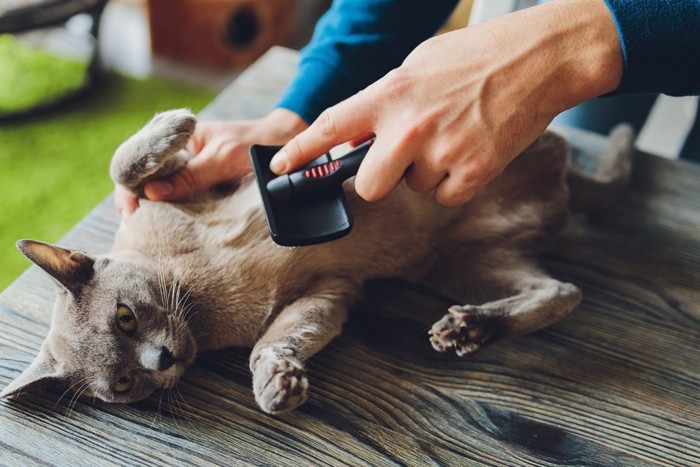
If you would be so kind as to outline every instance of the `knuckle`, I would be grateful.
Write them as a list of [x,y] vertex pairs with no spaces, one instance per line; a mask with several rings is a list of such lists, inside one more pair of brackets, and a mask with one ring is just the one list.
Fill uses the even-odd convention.
[[[236,173],[241,161],[246,160],[245,155],[247,149],[246,145],[237,140],[229,139],[220,142],[217,147],[216,151],[207,155],[207,164],[208,168],[207,172],[215,172],[219,178],[226,179],[233,177]],[[191,173],[191,180],[196,180],[197,176]],[[211,179],[211,176],[206,177]]]
[[334,138],[337,134],[337,125],[335,112],[332,108],[328,108],[321,113],[314,124],[321,135],[328,138]]
[[479,172],[480,168],[476,170],[466,171],[451,172],[450,175],[454,182],[460,186],[470,186],[474,185],[476,181],[481,179],[481,173]]
[[393,99],[405,94],[410,87],[410,80],[407,74],[400,67],[389,72],[380,82],[379,91],[382,97],[386,99]]
[[461,170],[451,173],[460,183],[471,186],[476,185],[483,185],[492,179],[499,171],[496,163],[490,158],[484,158],[477,161],[474,161]]
[[410,117],[409,122],[411,122],[402,129],[402,136],[401,145],[405,147],[412,147],[416,145],[416,141],[421,141],[423,137],[423,129],[420,124],[415,124],[416,120]]
[[433,154],[432,160],[435,166],[446,171],[455,167],[456,162],[456,158],[453,151],[439,151]]
[[233,156],[243,149],[243,145],[237,140],[228,139],[221,142],[217,153],[220,157],[225,159],[229,157]]
[[222,142],[222,143],[214,155],[213,160],[209,161],[210,166],[218,168],[217,170],[226,174],[231,171],[232,167],[238,159],[242,158],[246,150],[245,146],[238,141],[230,140]]

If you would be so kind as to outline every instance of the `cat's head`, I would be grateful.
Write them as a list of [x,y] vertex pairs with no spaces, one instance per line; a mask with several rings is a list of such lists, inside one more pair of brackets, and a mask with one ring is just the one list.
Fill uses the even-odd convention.
[[41,386],[53,385],[69,387],[74,391],[109,402],[131,402],[143,399],[158,389],[169,389],[175,385],[196,354],[195,341],[187,323],[187,315],[179,288],[165,282],[154,266],[146,263],[102,256],[94,257],[80,251],[70,250],[31,240],[18,241],[18,247],[26,256],[50,275],[59,286],[49,333],[33,363],[0,393],[0,397],[15,395],[22,391],[31,391]]

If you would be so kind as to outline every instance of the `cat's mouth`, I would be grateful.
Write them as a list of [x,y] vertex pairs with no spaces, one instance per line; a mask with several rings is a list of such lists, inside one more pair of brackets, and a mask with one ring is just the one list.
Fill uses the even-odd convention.
[[184,348],[180,352],[180,356],[177,361],[182,363],[184,367],[188,367],[194,361],[196,354],[196,343],[194,338],[190,332],[185,341]]
[[[166,371],[171,375],[176,375],[167,379],[174,380],[172,386],[164,388],[169,389],[173,386],[184,372],[186,368],[192,364],[196,355],[196,344],[192,335],[188,333],[187,336],[182,339],[183,343],[181,347],[174,355],[174,361],[172,367]],[[169,384],[172,381],[168,381]]]
[[178,383],[184,372],[187,367],[183,362],[178,362],[166,372],[166,376],[165,380],[162,385],[162,389],[167,390],[171,389]]

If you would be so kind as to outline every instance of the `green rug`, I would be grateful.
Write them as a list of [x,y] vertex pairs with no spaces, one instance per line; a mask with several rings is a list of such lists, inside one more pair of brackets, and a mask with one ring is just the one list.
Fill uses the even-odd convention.
[[30,110],[35,107],[53,103],[83,87],[87,77],[89,61],[65,58],[48,52],[41,48],[28,45],[9,34],[0,34],[0,116],[16,114]]
[[0,291],[4,288],[31,264],[15,248],[16,239],[27,238],[55,242],[113,189],[108,170],[111,155],[120,143],[146,123],[156,112],[179,107],[188,107],[197,113],[213,99],[214,93],[161,80],[151,79],[142,81],[109,74],[85,96],[74,102],[42,115],[13,122],[0,122]]

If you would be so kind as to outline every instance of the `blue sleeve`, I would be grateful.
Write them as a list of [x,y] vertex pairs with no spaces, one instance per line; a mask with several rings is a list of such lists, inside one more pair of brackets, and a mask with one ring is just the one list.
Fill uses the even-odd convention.
[[428,2],[424,0],[336,0],[317,24],[312,41],[300,52],[300,63],[295,77],[277,106],[292,110],[309,123],[315,120],[322,111],[366,87],[400,65],[408,54],[419,44],[433,35],[446,20],[456,4],[458,0],[435,0]]
[[623,94],[655,92],[671,95],[689,95],[700,94],[700,0],[605,0],[615,22],[621,42],[624,59],[624,72],[621,86],[612,94]]

